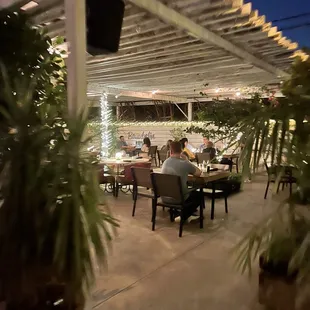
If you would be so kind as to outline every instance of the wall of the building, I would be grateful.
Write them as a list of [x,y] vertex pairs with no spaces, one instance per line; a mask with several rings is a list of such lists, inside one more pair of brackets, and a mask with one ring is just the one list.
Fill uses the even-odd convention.
[[[138,142],[143,140],[144,137],[149,137],[152,145],[156,145],[160,148],[170,139],[174,140],[172,131],[176,128],[181,128],[185,130],[191,125],[202,126],[202,123],[176,122],[162,122],[146,123],[141,122],[137,123],[130,123],[118,126],[118,136],[123,135],[128,143],[134,145]],[[191,145],[198,148],[203,142],[203,138],[201,134],[190,134],[184,132],[183,137],[187,137]],[[217,142],[216,145],[219,149],[223,149],[223,142]]]

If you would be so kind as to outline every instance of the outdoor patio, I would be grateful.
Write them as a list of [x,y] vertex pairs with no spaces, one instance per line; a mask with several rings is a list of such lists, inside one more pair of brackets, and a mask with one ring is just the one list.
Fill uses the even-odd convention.
[[206,309],[210,310],[245,309],[261,309],[257,302],[257,293],[258,279],[255,271],[250,281],[246,275],[242,275],[234,268],[231,250],[238,241],[256,223],[273,209],[274,201],[289,193],[285,191],[272,197],[270,188],[269,200],[263,199],[266,182],[266,177],[264,173],[256,176],[251,183],[244,183],[244,190],[237,194],[230,196],[228,200],[229,213],[225,216],[223,199],[216,200],[214,221],[210,221],[210,201],[206,201],[204,230],[200,230],[198,223],[190,223],[185,226],[183,238],[178,238],[178,223],[170,223],[168,213],[161,210],[158,213],[157,228],[155,232],[151,232],[151,202],[144,198],[139,199],[135,217],[131,217],[132,205],[131,195],[121,193],[118,198],[108,197],[109,204],[115,216],[120,222],[120,227],[108,260],[108,270],[99,279],[93,298],[93,308],[102,310],[111,309],[115,310],[120,309],[155,309],[159,310],[172,309]]

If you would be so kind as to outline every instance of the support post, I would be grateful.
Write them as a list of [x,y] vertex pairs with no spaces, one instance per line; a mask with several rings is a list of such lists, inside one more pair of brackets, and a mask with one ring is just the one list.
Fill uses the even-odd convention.
[[119,121],[120,119],[120,107],[118,104],[116,107],[116,120]]
[[192,102],[188,102],[188,121],[190,121],[190,123],[193,119],[192,108]]
[[67,68],[68,72],[67,81],[68,111],[70,116],[74,116],[77,115],[83,106],[87,105],[87,93],[86,70],[86,20],[85,15],[86,11],[85,4],[85,0],[65,0],[66,28],[66,36],[68,47],[68,51]]

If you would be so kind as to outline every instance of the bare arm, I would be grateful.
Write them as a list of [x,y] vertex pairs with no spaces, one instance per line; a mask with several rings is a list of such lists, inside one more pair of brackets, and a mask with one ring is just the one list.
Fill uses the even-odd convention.
[[200,177],[202,173],[202,172],[198,167],[194,167],[197,169],[195,169],[195,173],[193,175],[197,177]]

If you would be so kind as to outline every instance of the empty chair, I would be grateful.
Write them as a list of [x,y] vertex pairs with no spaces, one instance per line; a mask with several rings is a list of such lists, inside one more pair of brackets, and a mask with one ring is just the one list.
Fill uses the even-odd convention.
[[[180,176],[164,174],[157,173],[152,173],[151,176],[154,193],[155,194],[154,199],[153,209],[152,216],[152,230],[155,230],[156,220],[157,206],[165,207],[170,209],[170,218],[172,222],[174,220],[173,215],[173,211],[178,211],[180,215],[179,237],[182,237],[183,227],[185,221],[188,216],[197,208],[197,204],[194,202],[186,202],[184,198]],[[202,194],[199,209],[200,216],[199,218],[200,228],[203,228],[203,209],[204,205],[203,198]],[[164,201],[158,201],[158,197],[164,198]],[[166,202],[170,200],[171,202],[168,203]]]
[[152,146],[151,144],[149,151],[149,155],[151,159],[152,162],[154,159],[156,167],[157,167],[157,146]]
[[115,196],[118,197],[119,191],[119,189],[123,186],[133,186],[134,184],[132,172],[131,168],[134,167],[139,167],[146,168],[150,169],[151,165],[151,163],[149,162],[145,162],[141,163],[133,163],[125,166],[124,169],[124,173],[123,175],[119,175],[116,177],[115,194],[116,192]]
[[214,219],[215,209],[215,199],[219,198],[224,197],[225,209],[225,213],[228,213],[228,202],[229,188],[227,182],[228,181],[224,179],[222,180],[214,181],[207,184],[203,190],[204,196],[211,198],[211,213],[210,217],[212,221]]
[[292,184],[297,183],[297,179],[292,175],[293,171],[292,172],[293,167],[272,166],[268,166],[266,159],[264,159],[264,163],[267,171],[268,177],[264,198],[265,200],[267,197],[268,191],[270,183],[276,183],[278,180],[277,194],[279,191],[280,185],[282,184],[283,189],[285,185],[289,185],[290,189],[290,196],[292,193]]
[[210,160],[210,154],[206,153],[197,153],[196,156],[197,162],[198,164],[202,164],[204,162],[202,161],[209,162]]
[[102,164],[99,164],[98,167],[98,178],[99,184],[105,185],[105,191],[112,193],[110,192],[112,192],[115,197],[116,192],[115,191],[115,178],[113,175],[109,174],[109,169],[106,169],[106,166]]
[[136,205],[138,196],[144,197],[153,199],[152,200],[152,210],[153,208],[154,200],[154,196],[153,192],[151,193],[147,193],[139,191],[139,186],[140,188],[142,187],[148,190],[148,189],[152,189],[151,173],[152,171],[150,168],[132,167],[131,168],[133,179],[134,186],[133,191],[133,201],[134,199],[133,205],[132,216],[136,215],[135,214]]
[[158,155],[159,163],[159,165],[160,167],[167,158],[167,151],[165,150],[159,150],[161,151],[157,151]]

